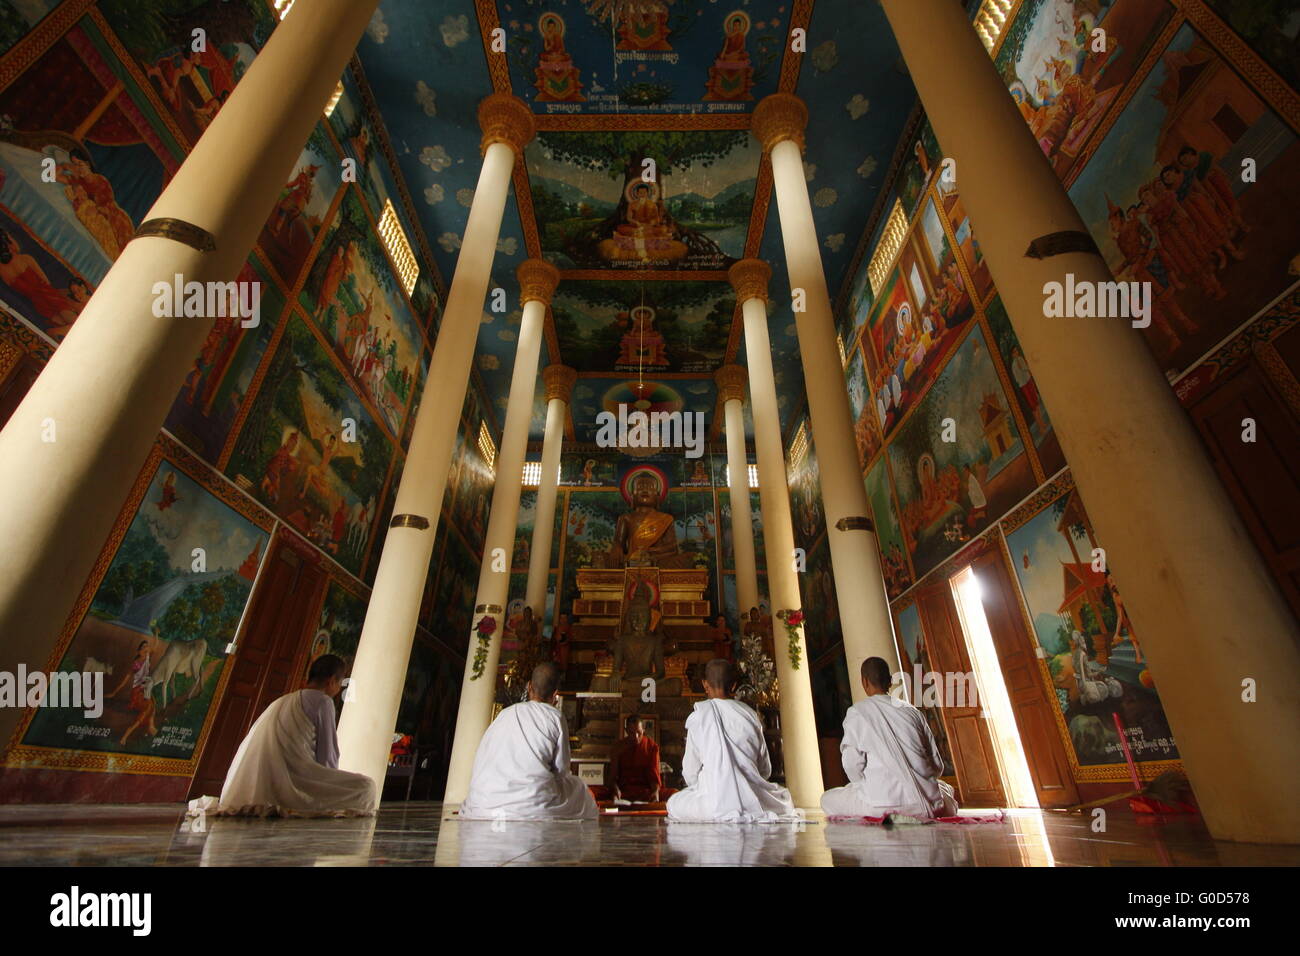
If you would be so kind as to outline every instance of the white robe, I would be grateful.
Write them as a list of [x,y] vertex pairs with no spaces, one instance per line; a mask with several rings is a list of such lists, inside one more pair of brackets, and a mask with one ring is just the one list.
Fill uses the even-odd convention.
[[744,703],[731,699],[711,699],[696,703],[686,722],[687,737],[682,772],[688,787],[668,797],[667,806],[669,820],[683,822],[760,823],[793,822],[803,818],[796,813],[789,791],[767,779],[772,770],[760,720],[755,712]]
[[[339,770],[318,761],[318,756],[337,761],[337,748],[333,741],[333,701],[318,691],[305,689],[281,696],[262,713],[242,742],[232,762],[219,801],[207,796],[191,802],[191,811],[214,812],[219,815],[348,816],[373,814],[379,798],[375,782],[366,775]],[[329,739],[317,728],[329,719]],[[321,715],[320,725],[313,715]],[[327,708],[317,698],[324,698]]]
[[943,762],[936,743],[923,714],[914,706],[885,694],[875,694],[849,707],[843,722],[844,736],[841,746],[842,763],[850,784],[826,791],[820,803],[827,816],[883,816],[888,813],[898,813],[921,818],[956,815],[957,807],[952,787],[936,778],[943,772]]
[[463,819],[512,820],[576,820],[597,819],[598,813],[596,803],[587,786],[570,771],[570,750],[566,723],[559,709],[545,703],[528,701],[505,708],[487,730],[479,744],[472,771],[468,794],[460,807],[459,816]]

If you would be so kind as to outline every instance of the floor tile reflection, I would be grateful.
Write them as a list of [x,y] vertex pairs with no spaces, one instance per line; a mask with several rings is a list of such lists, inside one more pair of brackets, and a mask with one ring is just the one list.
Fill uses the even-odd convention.
[[198,833],[186,825],[180,805],[110,806],[50,805],[0,807],[0,866],[45,865],[106,866],[617,866],[1138,866],[1299,865],[1300,848],[1230,844],[1213,841],[1198,819],[1173,819],[1161,824],[1145,824],[1112,813],[1107,833],[1092,833],[1089,818],[1012,810],[1005,823],[974,826],[940,825],[881,828],[810,821],[801,826],[671,824],[663,818],[634,817],[565,824],[443,820],[440,803],[387,804],[374,819],[272,820],[210,819]]

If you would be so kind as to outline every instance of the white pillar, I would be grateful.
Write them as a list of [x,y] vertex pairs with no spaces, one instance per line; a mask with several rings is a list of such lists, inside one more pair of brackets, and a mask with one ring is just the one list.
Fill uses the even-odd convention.
[[395,725],[457,431],[459,418],[447,410],[461,408],[467,387],[498,237],[516,157],[534,134],[532,114],[524,102],[508,94],[490,94],[479,106],[479,119],[484,132],[484,159],[413,431],[352,672],[351,694],[339,725],[340,767],[383,781],[392,732]]
[[797,627],[798,668],[792,665],[789,636],[779,613],[803,609],[794,562],[794,537],[767,320],[766,301],[771,269],[761,260],[747,259],[733,264],[728,276],[741,301],[759,477],[760,508],[765,546],[769,595],[773,614],[773,640],[779,684],[783,750],[787,785],[797,806],[819,810],[823,784],[809,673],[809,663],[803,626]]
[[[548,303],[559,281],[559,270],[543,260],[531,259],[521,263],[518,273],[524,305],[504,425],[496,462],[494,487],[463,681],[444,803],[459,804],[467,793],[476,749],[490,722],[509,590],[511,557],[515,539],[528,434],[535,392],[544,320]],[[496,626],[488,640],[481,642],[476,629],[485,618],[491,618]]]
[[[43,670],[67,616],[87,578],[215,316],[160,318],[153,313],[156,282],[229,281],[237,276],[375,7],[378,0],[317,0],[313,10],[290,14],[278,27],[146,217],[0,435],[0,485],[9,504],[0,515],[0,671],[14,672],[18,664]],[[21,708],[0,708],[0,746],[7,741],[22,712]]]
[[544,621],[546,592],[549,577],[560,464],[566,414],[576,377],[576,370],[562,365],[550,365],[543,370],[547,409],[540,473],[535,511],[535,522],[531,546],[525,603],[533,609],[535,620]]
[[[1049,318],[1044,315],[1045,285],[1072,277],[1079,285],[1114,281],[1077,210],[1035,141],[964,13],[946,0],[884,0],[883,5],[939,141],[956,164],[959,190],[1084,502],[1122,593],[1207,825],[1217,839],[1300,843],[1294,795],[1300,782],[1300,653],[1295,622],[1205,452],[1202,442],[1139,334],[1124,318]],[[1242,700],[1246,681],[1258,682],[1256,698]],[[1295,502],[1277,501],[1277,509],[1295,509]]]
[[765,97],[753,112],[752,131],[769,152],[791,290],[802,290],[805,308],[794,313],[816,452],[846,658],[855,702],[865,695],[857,676],[863,660],[872,656],[884,658],[895,672],[899,666],[884,579],[861,468],[831,306],[823,270],[802,161],[803,136],[808,110],[794,94],[780,93]]
[[728,479],[738,611],[742,622],[747,613],[759,603],[756,556],[748,477],[748,461],[743,419],[743,403],[746,375],[743,366],[725,365],[714,374],[724,407],[725,431],[728,459]]

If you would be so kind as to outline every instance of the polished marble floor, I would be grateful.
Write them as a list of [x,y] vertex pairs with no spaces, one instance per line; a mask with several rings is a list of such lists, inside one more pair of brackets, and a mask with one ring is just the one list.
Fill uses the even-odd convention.
[[0,807],[0,866],[61,865],[92,866],[352,866],[356,865],[669,866],[690,865],[831,866],[1300,866],[1300,847],[1253,846],[1215,842],[1197,819],[1173,819],[1161,824],[1140,824],[1126,816],[1112,813],[1106,833],[1092,833],[1089,817],[1011,810],[1005,823],[972,826],[936,825],[882,828],[811,821],[801,827],[670,824],[658,817],[607,818],[583,824],[445,821],[438,803],[386,804],[374,819],[310,820],[209,820],[204,832],[191,832],[184,824],[183,807],[173,804],[124,806],[46,805]]

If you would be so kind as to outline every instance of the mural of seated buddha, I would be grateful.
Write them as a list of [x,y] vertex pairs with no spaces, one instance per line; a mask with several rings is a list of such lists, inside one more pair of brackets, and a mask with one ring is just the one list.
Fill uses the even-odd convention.
[[605,567],[610,568],[644,566],[655,566],[661,568],[688,568],[694,565],[693,555],[679,551],[673,516],[658,510],[661,490],[658,480],[650,474],[642,474],[634,479],[631,491],[632,510],[617,519],[612,544],[606,556]]
[[655,310],[649,306],[636,306],[627,313],[628,329],[620,338],[620,349],[616,364],[622,366],[666,367],[670,364],[667,351],[667,344],[663,336],[654,326]]
[[673,261],[685,258],[688,252],[688,246],[676,237],[677,229],[663,207],[658,184],[635,179],[625,189],[626,205],[622,222],[615,226],[613,235],[598,244],[598,255],[607,261]]

